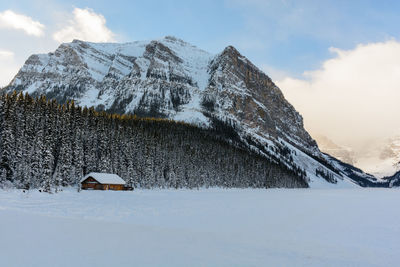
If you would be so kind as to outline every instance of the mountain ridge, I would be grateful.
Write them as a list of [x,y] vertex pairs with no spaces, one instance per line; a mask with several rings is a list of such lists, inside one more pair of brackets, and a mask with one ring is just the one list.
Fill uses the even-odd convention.
[[[286,99],[280,90],[269,77],[232,46],[228,46],[220,53],[213,55],[175,37],[167,36],[162,39],[149,41],[139,41],[121,44],[113,43],[93,43],[76,40],[70,43],[62,44],[52,54],[32,55],[7,87],[3,89],[4,92],[19,91],[27,92],[35,96],[43,95],[62,103],[73,98],[79,106],[93,106],[97,109],[119,114],[132,113],[141,116],[162,117],[194,124],[203,127],[210,127],[216,120],[228,122],[235,126],[241,139],[250,147],[258,150],[266,157],[275,158],[292,168],[304,169],[309,179],[309,183],[318,186],[326,180],[330,183],[339,183],[348,186],[360,183],[350,177],[334,159],[321,153],[316,143],[304,128],[302,117]],[[355,174],[361,177],[367,176],[360,169]]]

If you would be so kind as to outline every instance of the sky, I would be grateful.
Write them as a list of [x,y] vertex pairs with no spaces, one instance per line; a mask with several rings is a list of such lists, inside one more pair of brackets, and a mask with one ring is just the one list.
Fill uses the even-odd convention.
[[338,144],[355,150],[362,154],[366,144],[375,143],[400,135],[400,120],[397,114],[397,101],[400,97],[400,11],[400,1],[344,0],[261,0],[145,1],[141,0],[119,1],[94,1],[20,0],[10,1],[0,0],[0,87],[8,84],[30,54],[54,51],[60,43],[79,39],[97,42],[127,42],[137,40],[157,39],[167,35],[173,35],[212,53],[218,53],[231,44],[268,74],[282,90],[285,96],[303,116],[306,128],[313,134],[325,135]]

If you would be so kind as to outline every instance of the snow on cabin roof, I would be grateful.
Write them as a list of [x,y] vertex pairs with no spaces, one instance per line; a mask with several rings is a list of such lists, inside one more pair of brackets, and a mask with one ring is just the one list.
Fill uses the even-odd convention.
[[102,184],[120,184],[125,185],[126,183],[122,178],[115,174],[91,172],[81,179],[80,182],[81,183],[85,180],[90,177],[94,178],[95,180]]

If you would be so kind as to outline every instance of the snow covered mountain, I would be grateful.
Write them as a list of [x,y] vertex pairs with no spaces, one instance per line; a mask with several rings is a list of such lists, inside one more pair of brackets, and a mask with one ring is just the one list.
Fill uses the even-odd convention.
[[324,152],[346,163],[353,165],[357,162],[356,161],[354,153],[350,148],[343,147],[338,145],[331,140],[327,137],[322,135],[313,135],[313,136],[317,142],[319,149]]
[[381,166],[381,174],[382,172],[381,178],[383,176],[387,176],[387,175],[397,171],[400,164],[400,136],[398,135],[390,138],[389,138],[383,142],[377,151],[379,152],[379,159]]
[[3,89],[5,92],[20,91],[26,92],[34,96],[45,95],[62,103],[74,98],[76,104],[83,106],[94,106],[98,110],[120,113],[134,113],[141,116],[163,117],[195,124],[201,127],[213,127],[221,121],[229,125],[239,133],[239,138],[251,148],[274,160],[282,162],[292,168],[298,168],[306,171],[310,186],[344,185],[351,186],[355,184],[366,185],[359,181],[369,180],[374,184],[374,177],[322,153],[315,142],[304,128],[302,117],[284,97],[280,90],[269,77],[231,46],[226,47],[221,53],[214,55],[174,37],[168,36],[159,40],[134,42],[121,44],[113,43],[93,43],[75,40],[71,43],[61,44],[54,53],[30,56],[18,73],[7,87]]

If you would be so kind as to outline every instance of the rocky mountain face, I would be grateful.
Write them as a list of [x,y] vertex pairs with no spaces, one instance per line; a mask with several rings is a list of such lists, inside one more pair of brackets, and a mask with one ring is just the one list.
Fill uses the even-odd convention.
[[351,186],[360,182],[348,176],[356,176],[363,180],[368,175],[357,169],[349,169],[333,158],[321,153],[316,143],[304,128],[302,117],[284,97],[280,90],[269,77],[231,46],[226,47],[221,53],[213,55],[174,37],[168,37],[159,40],[134,42],[121,44],[113,43],[92,43],[75,40],[73,42],[60,45],[56,51],[48,54],[32,55],[7,87],[3,89],[4,92],[21,91],[26,92],[34,96],[45,95],[62,103],[74,99],[76,104],[83,106],[93,106],[97,109],[117,113],[132,113],[142,116],[161,117],[190,123],[203,127],[216,127],[221,124],[234,130],[238,134],[238,138],[252,150],[256,150],[268,158],[281,162],[292,168],[299,168],[306,172],[311,186],[319,186],[325,184],[341,184]]

